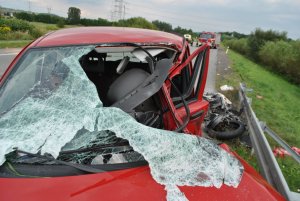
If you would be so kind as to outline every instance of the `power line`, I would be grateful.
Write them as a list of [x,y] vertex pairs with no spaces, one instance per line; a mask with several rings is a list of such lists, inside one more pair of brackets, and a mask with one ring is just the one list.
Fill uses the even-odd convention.
[[31,12],[31,2],[32,1],[28,0],[28,11]]
[[124,0],[114,0],[112,5],[111,12],[111,21],[117,21],[125,18],[126,9]]
[[52,14],[51,13],[52,8],[51,7],[47,7],[48,14]]

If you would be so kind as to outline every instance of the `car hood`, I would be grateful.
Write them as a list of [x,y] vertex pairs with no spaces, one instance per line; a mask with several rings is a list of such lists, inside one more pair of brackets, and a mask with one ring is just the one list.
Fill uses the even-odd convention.
[[272,200],[284,200],[284,198],[280,195],[265,182],[264,182],[260,176],[254,173],[252,168],[246,164],[246,169],[243,178],[238,188],[234,188],[224,185],[220,188],[212,187],[202,187],[180,186],[179,192],[175,189],[171,189],[166,193],[165,186],[157,183],[152,177],[148,166],[141,167],[118,171],[88,175],[52,178],[11,179],[0,178],[1,200],[40,200],[49,201],[54,200],[58,201],[75,200],[87,200],[91,201],[102,200],[126,200],[139,201],[165,200],[166,196],[170,200],[176,196],[177,200],[183,200],[187,199],[191,201],[196,200],[253,200],[259,201]]

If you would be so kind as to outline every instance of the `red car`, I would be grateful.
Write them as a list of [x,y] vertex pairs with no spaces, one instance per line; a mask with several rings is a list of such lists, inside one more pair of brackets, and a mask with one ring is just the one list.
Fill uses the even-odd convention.
[[210,48],[206,43],[191,54],[187,41],[178,36],[163,32],[142,29],[107,27],[86,27],[65,29],[50,33],[38,39],[23,49],[11,64],[2,77],[0,83],[0,200],[166,200],[285,200],[256,171],[224,144],[217,144],[202,137],[201,125],[208,108],[208,102],[202,99],[207,75]]
[[199,40],[199,45],[206,44],[206,43],[210,45],[209,46],[212,48],[216,48],[215,49],[217,48],[216,39],[216,34],[213,32],[203,32],[199,35],[198,42]]

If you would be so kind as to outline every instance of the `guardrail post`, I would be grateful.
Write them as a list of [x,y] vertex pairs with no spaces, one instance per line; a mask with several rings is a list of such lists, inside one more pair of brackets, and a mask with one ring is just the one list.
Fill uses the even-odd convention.
[[287,183],[277,162],[269,144],[264,134],[260,124],[253,110],[252,109],[247,97],[245,93],[246,87],[244,84],[240,83],[240,88],[239,92],[240,100],[244,108],[244,112],[247,120],[247,124],[250,135],[250,137],[258,162],[262,176],[279,192],[288,200],[300,200],[300,194],[292,192],[290,190]]

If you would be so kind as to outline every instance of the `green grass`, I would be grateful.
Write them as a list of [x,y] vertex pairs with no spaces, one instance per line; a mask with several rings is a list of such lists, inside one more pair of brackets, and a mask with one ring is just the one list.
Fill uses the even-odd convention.
[[[38,22],[28,22],[36,28],[42,33],[45,34],[49,32],[61,29],[62,28],[60,28],[55,24],[49,24]],[[78,25],[65,25],[64,28],[78,27]]]
[[24,47],[32,41],[30,40],[0,40],[0,48],[15,48]]
[[[32,41],[33,37],[31,36],[26,32],[11,32],[5,39],[7,40],[1,40],[0,38],[0,48],[17,48],[26,46],[26,45]],[[28,22],[32,25],[39,31],[42,35],[52,31],[58,30],[59,29],[56,24],[49,24],[37,22]],[[75,25],[65,25],[64,29],[65,28],[76,27],[79,27]]]
[[[252,98],[252,106],[259,120],[266,122],[269,127],[271,128],[292,146],[300,147],[300,87],[290,83],[276,74],[273,73],[266,70],[261,66],[256,64],[242,56],[232,51],[229,51],[229,57],[232,63],[232,69],[234,73],[223,82],[235,86],[237,89],[240,81],[246,83],[247,87],[253,89],[253,92],[246,94]],[[257,98],[257,96],[262,96],[262,99]]]
[[[230,60],[233,73],[225,76],[223,80],[216,80],[219,81],[217,85],[229,84],[238,88],[240,82],[246,83],[247,87],[253,89],[253,92],[247,94],[247,96],[252,98],[252,107],[260,121],[264,121],[273,130],[291,146],[300,147],[300,87],[292,84],[288,82],[283,78],[278,75],[268,71],[263,67],[230,50],[228,55]],[[279,164],[291,190],[298,192],[300,188],[300,166],[288,156],[287,157],[278,159]],[[253,161],[249,150],[242,146],[233,144],[232,148],[252,165],[257,166],[257,162]],[[275,142],[271,140],[270,143],[272,147],[279,146]],[[258,96],[262,96],[262,98],[258,98]]]

